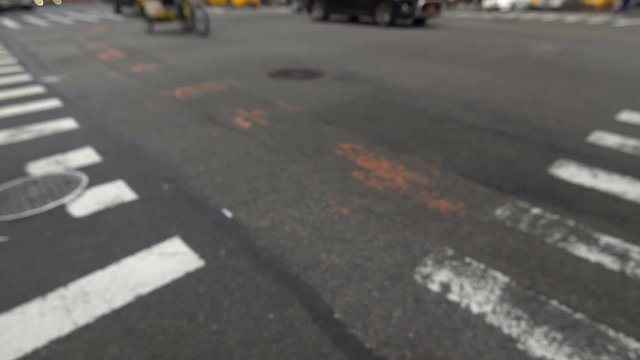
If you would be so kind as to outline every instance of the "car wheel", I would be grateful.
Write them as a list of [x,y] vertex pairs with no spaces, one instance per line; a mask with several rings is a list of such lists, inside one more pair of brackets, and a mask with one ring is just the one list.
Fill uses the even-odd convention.
[[359,21],[359,17],[356,15],[351,15],[348,17],[348,21],[354,23],[355,23]]
[[311,5],[310,15],[313,20],[318,21],[326,21],[329,17],[329,15],[326,10],[326,5],[325,0],[314,0]]
[[387,26],[391,26],[395,24],[395,20],[392,15],[392,6],[390,1],[386,0],[381,0],[377,5],[375,9],[375,15],[374,13],[375,22],[380,25]]
[[413,19],[412,22],[413,26],[420,27],[425,25],[427,21],[427,18],[420,18],[416,19]]
[[117,0],[114,4],[114,12],[117,14],[121,14],[122,12],[122,4],[118,1]]

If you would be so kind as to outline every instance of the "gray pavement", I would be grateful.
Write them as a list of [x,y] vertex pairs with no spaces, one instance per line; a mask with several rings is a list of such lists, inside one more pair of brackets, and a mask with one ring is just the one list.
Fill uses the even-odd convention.
[[[102,160],[83,167],[93,186],[120,180],[137,196],[117,203],[119,193],[0,226],[0,358],[85,359],[298,359],[302,358],[477,359],[640,359],[640,242],[640,203],[638,65],[640,50],[636,27],[615,22],[578,21],[496,18],[469,11],[453,11],[423,27],[384,28],[337,19],[321,24],[282,8],[246,9],[211,9],[212,35],[205,39],[182,33],[176,24],[164,24],[153,36],[144,33],[144,23],[133,15],[109,16],[109,7],[99,3],[40,8],[30,14],[48,23],[26,22],[20,11],[0,15],[0,41],[34,79],[0,87],[0,92],[34,84],[46,86],[44,94],[0,100],[0,108],[53,97],[65,104],[59,108],[0,118],[0,132],[55,119],[72,116],[79,128],[49,136],[0,145],[0,183],[22,176],[33,161],[90,145]],[[114,276],[127,264],[147,264],[141,254],[178,236],[191,261],[177,262],[170,256],[152,266],[130,266],[131,277]],[[322,76],[305,80],[277,79],[269,74],[290,69],[312,69]],[[194,269],[164,281],[162,274],[181,268],[177,264],[193,264]],[[100,208],[87,216],[77,216],[91,206]]]

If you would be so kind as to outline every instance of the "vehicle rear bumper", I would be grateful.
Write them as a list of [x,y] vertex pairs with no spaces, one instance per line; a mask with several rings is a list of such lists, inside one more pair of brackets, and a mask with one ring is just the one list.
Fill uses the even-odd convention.
[[396,18],[407,19],[419,19],[437,16],[441,13],[442,5],[442,1],[426,0],[411,1],[403,0],[396,0],[394,3],[394,14]]

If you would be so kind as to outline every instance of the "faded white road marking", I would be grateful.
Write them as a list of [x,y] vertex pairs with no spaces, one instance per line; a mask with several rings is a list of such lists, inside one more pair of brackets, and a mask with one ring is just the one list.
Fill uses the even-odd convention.
[[592,25],[599,25],[607,23],[611,21],[611,20],[610,16],[604,15],[600,15],[602,16],[593,16],[588,18],[586,22],[587,24]]
[[600,130],[595,130],[586,139],[586,141],[592,144],[618,151],[637,156],[640,156],[640,140],[635,138]]
[[585,20],[585,15],[581,15],[577,14],[578,15],[568,15],[564,17],[563,21],[566,23],[575,23]]
[[120,21],[124,20],[124,17],[107,11],[99,11],[95,10],[93,11],[89,11],[86,13],[90,16],[93,16],[110,20]]
[[97,164],[102,162],[102,158],[96,150],[90,146],[86,146],[58,154],[32,161],[26,164],[25,169],[28,174],[33,175],[40,175],[48,173],[77,169]]
[[20,29],[21,27],[19,23],[14,20],[7,18],[0,18],[0,24],[8,28],[15,29]]
[[6,56],[4,57],[0,57],[0,66],[9,65],[14,65],[18,63],[18,60],[15,58],[11,56]]
[[615,117],[617,121],[635,125],[640,125],[640,111],[637,111],[628,109],[624,109],[617,113]]
[[640,19],[617,19],[613,24],[614,27],[619,27],[636,26],[640,25]]
[[137,200],[138,196],[128,185],[125,181],[120,179],[90,187],[82,194],[71,202],[66,205],[67,212],[74,218],[81,218],[86,217],[95,213]]
[[0,242],[6,242],[10,240],[11,239],[7,236],[0,236]]
[[230,219],[234,218],[233,217],[233,213],[229,210],[225,208],[222,208],[221,211],[223,214],[225,216]]
[[50,110],[63,107],[63,104],[61,100],[57,98],[48,98],[44,99],[36,100],[31,101],[8,105],[0,107],[0,119],[32,113]]
[[20,72],[22,72],[26,69],[20,65],[9,65],[7,66],[0,66],[0,75],[7,74],[15,73]]
[[20,83],[28,82],[33,80],[33,76],[29,74],[25,73],[20,74],[10,75],[4,76],[0,76],[0,86],[17,84]]
[[545,14],[541,17],[541,21],[544,22],[550,22],[559,20],[561,17],[560,15],[556,14]]
[[22,17],[23,21],[42,27],[47,27],[50,25],[47,21],[35,16],[31,15],[23,15]]
[[205,261],[186,244],[181,238],[176,236],[118,261],[54,290],[43,296],[35,298],[0,315],[0,360],[14,360],[20,358],[101,318],[114,311],[122,308],[139,298],[149,294],[205,266]]
[[97,17],[90,15],[74,11],[66,11],[66,13],[69,17],[70,18],[79,20],[87,22],[96,23],[100,21]]
[[573,161],[565,159],[560,159],[553,163],[548,172],[553,176],[573,184],[593,189],[636,203],[640,203],[640,180],[630,176],[623,175],[603,169],[592,167]]
[[496,209],[495,217],[509,227],[534,236],[539,237],[549,244],[556,246],[580,258],[600,265],[609,270],[623,273],[636,280],[640,280],[640,247],[610,235],[598,232],[590,228],[556,214],[548,212],[523,202],[510,202]]
[[46,93],[47,91],[45,87],[36,83],[35,85],[29,85],[12,88],[4,90],[0,90],[0,101],[5,100],[42,94]]
[[73,25],[75,22],[71,19],[67,17],[62,16],[55,14],[45,14],[42,16],[45,16],[48,20],[59,23],[67,25]]
[[441,293],[449,300],[483,319],[490,325],[497,328],[504,334],[515,340],[517,347],[532,357],[550,360],[567,360],[572,359],[589,360],[640,359],[640,343],[636,340],[594,321],[554,300],[549,300],[520,288],[507,276],[470,258],[454,259],[452,249],[444,249],[425,258],[415,270],[414,277],[417,283],[436,293]]
[[28,125],[5,129],[0,129],[0,146],[12,144],[35,139],[78,129],[79,125],[73,118],[67,117]]

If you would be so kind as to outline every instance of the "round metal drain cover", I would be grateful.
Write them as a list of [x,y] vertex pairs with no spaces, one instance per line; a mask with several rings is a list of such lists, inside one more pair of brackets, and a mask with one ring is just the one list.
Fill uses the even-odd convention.
[[318,78],[324,74],[320,71],[311,69],[297,68],[288,68],[286,69],[281,69],[273,71],[268,74],[270,78],[285,80],[308,80]]
[[14,220],[38,214],[52,209],[68,202],[84,191],[88,184],[88,177],[80,172],[72,171],[63,173],[55,173],[38,176],[29,176],[17,179],[4,184],[0,185],[0,221],[7,221]]

